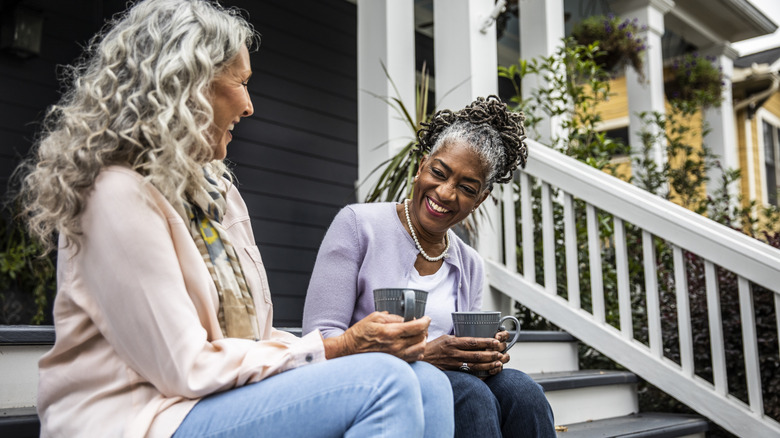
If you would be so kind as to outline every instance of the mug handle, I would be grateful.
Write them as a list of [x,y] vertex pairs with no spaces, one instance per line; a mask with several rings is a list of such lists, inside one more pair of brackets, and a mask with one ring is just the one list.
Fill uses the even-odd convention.
[[499,325],[502,329],[503,324],[505,320],[511,320],[514,322],[516,331],[514,338],[510,342],[502,353],[506,353],[517,341],[519,337],[520,333],[520,324],[517,318],[508,314],[500,319]]
[[403,306],[404,320],[405,322],[410,321],[414,319],[415,313],[415,302],[416,296],[415,291],[411,290],[404,290],[404,301]]

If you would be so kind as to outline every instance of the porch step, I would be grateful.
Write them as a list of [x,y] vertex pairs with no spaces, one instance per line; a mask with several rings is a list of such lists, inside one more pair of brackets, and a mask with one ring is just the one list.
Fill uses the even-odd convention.
[[636,390],[638,379],[635,374],[624,371],[583,370],[536,374],[528,374],[544,388],[546,396],[553,410],[556,424],[570,424],[598,420],[635,414],[639,411],[637,394]]
[[37,438],[40,433],[40,425],[37,413],[35,407],[28,407],[24,408],[12,408],[0,409],[0,436],[18,438]]
[[0,377],[0,409],[21,408],[36,406],[38,377],[37,363],[41,356],[50,349],[54,341],[54,330],[52,326],[10,326],[0,325]]
[[694,415],[655,413],[641,413],[595,421],[575,423],[562,426],[557,433],[558,438],[616,438],[620,437],[631,438],[672,438],[683,437],[687,438],[704,437],[709,428],[709,422],[704,418]]
[[55,335],[53,326],[14,326],[0,325],[0,394],[0,437],[27,438],[38,438],[40,431],[40,425],[35,406],[37,402],[37,384],[38,380],[37,363],[41,355],[50,349],[54,342]]
[[517,369],[529,374],[534,373],[549,373],[578,370],[578,340],[569,334],[561,331],[521,331],[517,343],[509,350],[510,360],[504,367],[508,368]]

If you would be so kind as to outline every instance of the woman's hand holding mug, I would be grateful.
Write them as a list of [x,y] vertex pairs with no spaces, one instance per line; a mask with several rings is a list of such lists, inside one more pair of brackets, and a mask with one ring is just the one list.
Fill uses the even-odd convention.
[[403,317],[385,312],[373,312],[355,324],[340,336],[324,339],[326,354],[326,358],[331,358],[366,352],[382,352],[390,354],[409,362],[423,359],[426,346],[427,329],[430,323],[430,318],[426,316],[405,323]]

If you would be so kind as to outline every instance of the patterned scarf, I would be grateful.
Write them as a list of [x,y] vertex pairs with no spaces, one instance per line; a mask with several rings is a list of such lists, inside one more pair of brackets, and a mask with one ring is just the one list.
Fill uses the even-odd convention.
[[221,222],[226,206],[226,200],[217,183],[204,169],[205,180],[209,183],[203,185],[193,194],[189,195],[189,203],[185,203],[184,208],[189,219],[190,231],[215,284],[219,299],[218,319],[224,337],[242,338],[259,340],[259,331],[253,299],[249,291],[236,253]]

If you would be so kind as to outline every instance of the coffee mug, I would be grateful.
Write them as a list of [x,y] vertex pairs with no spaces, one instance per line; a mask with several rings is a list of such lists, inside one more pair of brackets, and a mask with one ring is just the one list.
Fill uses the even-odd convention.
[[[518,340],[520,333],[520,322],[513,316],[507,316],[501,317],[499,311],[483,311],[481,312],[453,312],[452,317],[454,328],[455,336],[460,337],[494,338],[496,333],[500,331],[505,330],[502,325],[505,321],[510,320],[514,322],[516,331],[514,338],[508,343],[506,349],[501,352],[506,353]],[[482,377],[488,376],[490,372],[483,370],[472,371],[472,374]]]
[[387,311],[392,314],[398,315],[404,317],[404,321],[410,321],[417,318],[421,318],[424,314],[428,292],[423,290],[404,288],[382,288],[374,290],[374,301],[376,311]]

